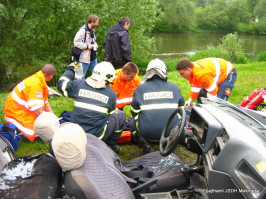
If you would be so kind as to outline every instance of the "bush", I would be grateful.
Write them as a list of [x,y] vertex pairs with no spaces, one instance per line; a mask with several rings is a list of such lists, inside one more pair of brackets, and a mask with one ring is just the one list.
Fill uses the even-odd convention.
[[171,60],[165,61],[165,63],[167,67],[168,72],[176,72],[176,64],[177,64],[179,60],[178,59],[176,60]]
[[230,33],[221,38],[222,44],[218,45],[218,48],[222,50],[227,52],[230,57],[229,61],[237,63],[239,56],[243,54],[243,41],[242,41],[238,39],[238,35],[237,33],[231,34],[233,33]]
[[245,64],[249,62],[249,59],[244,55],[242,54],[238,56],[236,62],[235,63],[241,64]]
[[262,52],[257,56],[256,60],[260,62],[265,61],[266,61],[266,51],[263,52]]
[[145,75],[147,66],[148,66],[148,63],[152,60],[144,59],[135,59],[133,62],[138,66],[139,70],[139,75]]
[[221,50],[215,49],[209,49],[205,50],[199,51],[192,56],[189,57],[190,60],[193,61],[201,59],[208,57],[217,57],[222,58],[226,60],[229,60],[230,57],[229,56],[226,52]]

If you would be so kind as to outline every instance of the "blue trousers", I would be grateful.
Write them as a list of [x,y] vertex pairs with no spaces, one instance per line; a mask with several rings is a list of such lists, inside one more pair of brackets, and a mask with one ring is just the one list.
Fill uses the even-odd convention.
[[[237,73],[235,69],[234,68],[230,74],[229,73],[226,79],[218,85],[219,91],[218,89],[217,98],[218,98],[222,99],[226,101],[227,101],[234,87],[235,82],[237,77]],[[199,95],[197,99],[198,102],[201,103],[200,97],[207,97],[207,90],[203,88],[202,88],[199,93]]]
[[218,85],[219,89],[217,94],[217,98],[223,99],[223,100],[227,101],[234,87],[235,82],[237,77],[237,73],[235,69],[234,68],[230,74],[229,74],[225,80]]
[[83,77],[82,77],[84,80],[86,75],[88,68],[92,74],[93,70],[97,63],[97,58],[95,58],[95,59],[90,61],[90,63],[79,63],[82,64],[83,70]]

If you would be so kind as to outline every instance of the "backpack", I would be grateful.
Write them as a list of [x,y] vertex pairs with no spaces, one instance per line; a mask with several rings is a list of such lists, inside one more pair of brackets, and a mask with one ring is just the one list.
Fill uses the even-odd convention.
[[250,93],[250,95],[245,97],[240,104],[240,106],[248,109],[255,110],[256,110],[257,107],[262,103],[264,99],[263,100],[263,95],[266,95],[266,89],[264,88],[260,89],[257,89]]
[[[83,51],[83,50],[78,48],[78,47],[73,46],[71,51],[72,61],[76,61],[79,62],[79,60],[80,56]],[[85,32],[84,43],[86,43],[86,35],[88,34],[86,34],[88,30],[88,26],[86,22],[85,27]]]
[[18,140],[18,131],[15,125],[13,124],[5,123],[1,123],[0,126],[0,134],[6,138],[12,146],[15,151],[16,151],[19,143]]

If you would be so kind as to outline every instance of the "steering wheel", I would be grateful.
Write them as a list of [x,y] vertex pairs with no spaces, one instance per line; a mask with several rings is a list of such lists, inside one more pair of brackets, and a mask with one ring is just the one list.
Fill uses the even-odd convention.
[[[159,145],[160,150],[160,154],[163,156],[167,156],[174,151],[174,150],[178,143],[180,137],[184,129],[185,125],[185,112],[184,108],[179,107],[171,114],[167,121],[162,133],[160,140],[160,147]],[[168,128],[171,122],[176,115],[177,114],[179,114],[179,117],[181,117],[181,119],[178,125],[173,127],[168,137],[165,136]]]

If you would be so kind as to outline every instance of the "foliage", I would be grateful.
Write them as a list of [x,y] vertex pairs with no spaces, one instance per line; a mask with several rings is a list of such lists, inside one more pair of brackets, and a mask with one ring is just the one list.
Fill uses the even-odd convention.
[[74,35],[77,31],[87,20],[88,15],[93,14],[97,14],[100,18],[100,22],[96,30],[97,41],[99,45],[98,56],[99,61],[103,60],[104,50],[102,45],[109,27],[118,23],[120,17],[125,16],[129,17],[132,22],[129,30],[132,49],[132,54],[133,60],[147,57],[154,49],[154,39],[149,37],[155,23],[160,17],[160,12],[158,0],[139,0],[133,1],[125,0],[121,1],[117,0],[111,0],[107,1],[101,0],[96,1],[76,0],[69,1],[67,0],[49,0],[45,1],[41,0],[32,1],[28,0],[22,0],[20,1],[5,1],[0,3],[0,24],[1,28],[0,37],[0,48],[1,52],[0,59],[0,81],[1,87],[4,83],[7,85],[15,79],[22,79],[40,68],[46,63],[51,63],[55,65],[57,69],[56,77],[51,83],[54,85],[70,61],[70,52],[72,47]]
[[219,0],[215,0],[213,4],[209,4],[204,8],[198,8],[196,11],[196,15],[197,23],[199,26],[206,27],[215,27],[230,30],[234,30],[234,29],[238,23],[245,23],[249,22],[251,18],[251,14],[248,10],[247,6],[246,5],[246,0],[233,0],[229,1]]
[[194,21],[194,13],[195,7],[193,3],[191,1],[187,0],[178,0],[174,1],[170,0],[160,0],[161,6],[164,14],[162,20],[162,22],[173,26],[178,30],[188,30],[193,25]]
[[166,23],[162,21],[159,21],[155,23],[155,28],[154,26],[153,32],[166,32],[171,33],[178,32],[181,30],[177,30],[175,26],[171,24]]
[[253,13],[254,11],[254,9],[258,2],[258,0],[247,0],[247,6],[250,13]]
[[241,59],[243,62],[243,55],[240,59],[240,55],[244,54],[243,53],[243,43],[244,41],[238,39],[238,34],[236,33],[233,34],[232,33],[225,35],[222,39],[221,37],[222,44],[218,45],[218,48],[228,53],[230,58],[229,60],[232,62],[238,63]]
[[257,22],[253,21],[249,22],[251,23],[238,23],[235,29],[236,32],[241,33],[257,34],[259,33],[259,26]]
[[254,15],[257,19],[258,17],[258,33],[261,34],[266,34],[266,14],[265,10],[266,6],[266,1],[264,0],[258,0],[258,2],[255,7],[254,10]]
[[211,49],[204,50],[196,52],[196,53],[188,58],[192,61],[193,61],[201,59],[208,57],[218,57],[223,58],[227,60],[229,60],[229,56],[227,52],[220,50],[216,48],[212,47]]
[[262,52],[257,56],[256,60],[260,62],[265,61],[266,61],[266,51],[263,52]]

